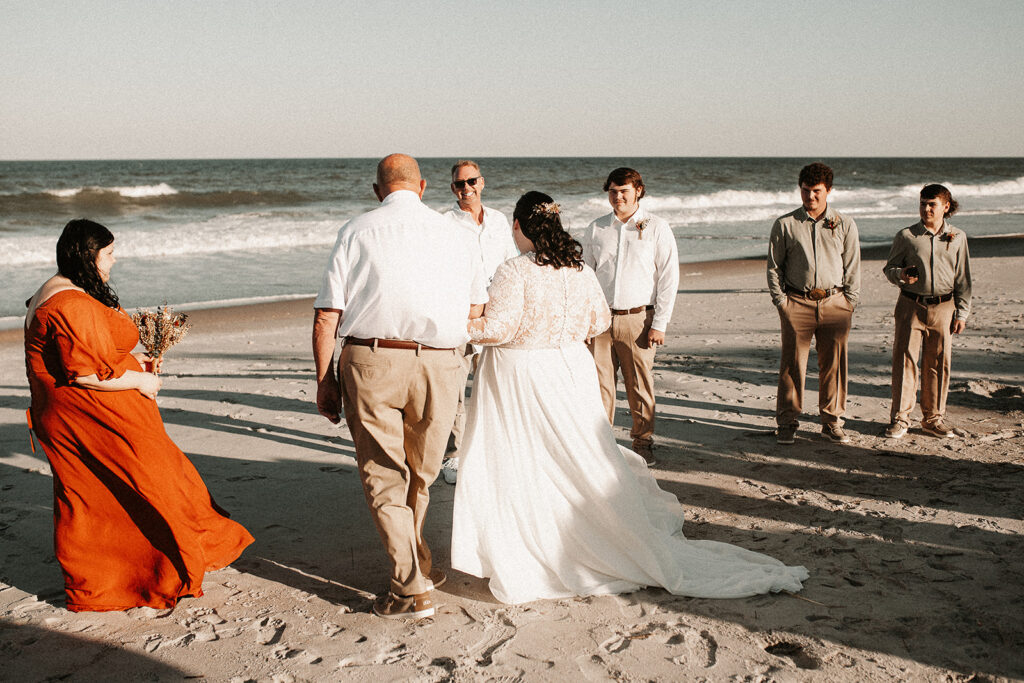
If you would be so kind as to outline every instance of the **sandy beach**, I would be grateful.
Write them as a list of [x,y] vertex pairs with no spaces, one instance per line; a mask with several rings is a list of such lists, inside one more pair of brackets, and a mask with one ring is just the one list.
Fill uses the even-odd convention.
[[[967,333],[955,339],[948,417],[963,433],[958,439],[934,439],[916,428],[900,442],[881,438],[888,420],[893,306],[898,292],[880,274],[885,251],[864,250],[862,304],[853,318],[847,422],[853,443],[838,446],[819,437],[815,372],[810,371],[804,423],[794,446],[778,446],[773,435],[779,332],[760,259],[684,264],[674,318],[655,369],[658,408],[656,477],[685,507],[687,537],[732,542],[809,568],[803,592],[733,600],[682,599],[653,588],[630,594],[503,606],[491,597],[485,581],[455,572],[437,593],[438,615],[416,623],[384,621],[369,613],[372,596],[387,585],[386,559],[365,505],[348,430],[317,416],[310,344],[311,300],[197,311],[192,334],[168,355],[159,403],[169,434],[193,460],[217,500],[257,538],[233,567],[207,575],[202,598],[184,600],[167,616],[142,607],[125,613],[70,613],[64,609],[63,580],[52,547],[52,479],[44,455],[31,452],[23,414],[29,403],[20,330],[0,333],[0,681],[182,680],[240,681],[519,680],[981,681],[1024,680],[1024,273],[1024,237],[971,238],[975,301]],[[447,568],[454,487],[437,481],[425,530],[439,565]],[[628,445],[625,408],[618,413],[618,436]]]

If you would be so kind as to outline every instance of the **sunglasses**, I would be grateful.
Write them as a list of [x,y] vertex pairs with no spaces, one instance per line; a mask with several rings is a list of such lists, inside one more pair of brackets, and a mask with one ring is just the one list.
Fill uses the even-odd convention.
[[476,177],[470,178],[463,180],[454,180],[452,183],[455,188],[459,189],[463,189],[467,184],[471,187],[475,187],[478,181],[482,179],[482,177]]

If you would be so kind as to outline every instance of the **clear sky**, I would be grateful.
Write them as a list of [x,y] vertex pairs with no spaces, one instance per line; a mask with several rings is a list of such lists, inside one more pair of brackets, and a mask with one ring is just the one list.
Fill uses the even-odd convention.
[[468,2],[312,1],[0,0],[0,159],[295,157],[378,157],[396,150],[423,156],[1024,156],[1024,2],[1018,0],[818,2],[783,1],[538,1]]

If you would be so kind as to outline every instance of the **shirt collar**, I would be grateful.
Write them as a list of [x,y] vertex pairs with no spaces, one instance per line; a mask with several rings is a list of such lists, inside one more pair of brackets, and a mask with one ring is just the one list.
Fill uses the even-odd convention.
[[[913,226],[913,233],[919,236],[928,235],[932,234],[924,225],[923,221],[918,221],[918,223]],[[952,231],[952,226],[950,226],[948,222],[944,220],[940,230],[935,235],[936,237]]]
[[637,210],[627,221],[623,222],[618,219],[614,212],[612,214],[613,224],[618,223],[622,225],[627,225],[632,222],[634,225],[638,222],[645,219],[648,215],[641,204]]
[[[816,222],[828,219],[835,219],[836,213],[830,204],[826,204],[826,211],[818,218]],[[801,206],[797,211],[795,215],[798,220],[802,222],[812,220],[803,206]]]
[[389,194],[381,203],[384,205],[396,202],[420,201],[419,196],[415,192],[408,190],[396,190]]
[[478,225],[472,213],[462,209],[456,201],[453,205],[454,210],[454,214],[458,221],[467,227],[476,230],[484,230],[487,223],[487,207],[482,205],[481,209],[483,214],[483,221]]

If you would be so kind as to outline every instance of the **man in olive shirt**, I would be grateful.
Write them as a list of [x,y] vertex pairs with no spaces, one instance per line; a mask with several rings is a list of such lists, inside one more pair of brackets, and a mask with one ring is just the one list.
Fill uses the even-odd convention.
[[902,230],[895,236],[884,272],[887,278],[902,289],[894,311],[895,327],[893,350],[891,423],[884,434],[889,438],[899,439],[906,435],[917,392],[917,361],[922,345],[924,350],[921,366],[921,389],[922,431],[942,438],[955,436],[954,429],[944,421],[951,363],[951,335],[961,333],[965,328],[971,305],[972,291],[967,236],[944,220],[956,212],[957,206],[948,189],[941,185],[927,185],[920,193],[920,222]]
[[793,444],[802,408],[807,363],[811,339],[815,338],[819,373],[819,408],[823,436],[837,443],[847,443],[849,439],[842,426],[847,390],[847,348],[853,313],[858,301],[860,289],[860,252],[857,226],[853,220],[836,212],[827,202],[833,179],[833,170],[820,162],[803,167],[798,178],[802,207],[776,220],[771,231],[767,264],[767,277],[770,295],[780,315],[782,343],[776,414],[778,444]]

